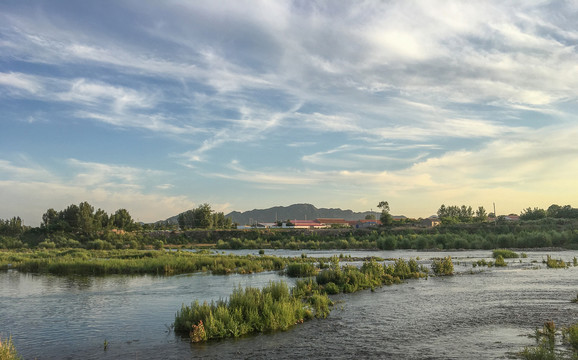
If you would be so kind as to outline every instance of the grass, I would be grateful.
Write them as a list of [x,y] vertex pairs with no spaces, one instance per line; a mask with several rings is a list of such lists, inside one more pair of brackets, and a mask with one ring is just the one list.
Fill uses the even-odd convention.
[[501,255],[499,255],[495,258],[494,265],[497,267],[506,267],[507,265],[507,264],[504,259]]
[[435,275],[453,275],[454,267],[453,268],[453,263],[450,256],[440,259],[434,259],[431,266],[433,271]]
[[9,339],[4,339],[0,338],[0,359],[3,360],[18,360],[22,358],[18,355],[18,354],[15,348],[11,337],[7,338]]
[[211,272],[215,274],[223,274],[238,273],[242,274],[284,269],[289,260],[296,262],[300,259],[288,259],[264,255],[258,256],[214,255],[181,251],[168,251],[118,250],[93,250],[73,249],[71,250],[48,250],[0,252],[0,269],[13,268],[22,272],[39,273],[49,273],[57,275],[68,275],[72,274],[83,275],[136,274],[170,275],[186,273],[203,272]]
[[286,283],[281,282],[271,282],[262,289],[250,287],[235,289],[227,301],[221,300],[215,302],[199,304],[196,300],[191,306],[183,305],[180,311],[176,314],[174,325],[175,332],[182,334],[188,334],[192,342],[200,342],[215,339],[241,336],[252,333],[285,330],[296,324],[315,317],[326,317],[329,313],[329,307],[333,304],[325,294],[315,293],[308,297],[295,296],[289,289]]
[[511,258],[519,258],[520,256],[515,252],[511,250],[505,249],[496,249],[492,251],[493,255],[493,258],[497,258],[496,259],[500,256],[504,259]]
[[289,263],[285,271],[286,275],[290,277],[306,277],[315,276],[318,271],[314,264],[310,263],[301,263],[293,262]]
[[[183,305],[176,315],[174,325],[175,332],[189,336],[192,342],[202,342],[207,340],[241,336],[252,333],[285,330],[294,325],[313,318],[324,318],[329,316],[332,303],[327,294],[348,293],[380,286],[401,283],[403,279],[427,277],[427,269],[418,265],[414,259],[407,261],[396,259],[393,264],[380,264],[373,259],[364,263],[360,268],[350,265],[340,266],[338,260],[334,259],[330,267],[321,271],[314,277],[298,280],[290,291],[284,282],[270,282],[268,286],[262,289],[248,287],[244,289],[240,287],[236,288],[227,300],[200,304],[197,300],[189,306]],[[292,264],[290,268],[301,268]]]
[[[578,359],[578,323],[563,328],[560,333],[553,321],[546,321],[541,329],[536,329],[534,336],[538,345],[534,346],[526,347],[517,354],[520,358],[528,360],[556,360],[569,359],[573,360]],[[562,334],[562,341],[557,341],[557,335]],[[558,345],[556,344],[562,344],[562,348]]]
[[543,262],[545,262],[548,268],[566,268],[567,266],[567,264],[561,259],[554,259],[549,255],[547,255],[547,260]]

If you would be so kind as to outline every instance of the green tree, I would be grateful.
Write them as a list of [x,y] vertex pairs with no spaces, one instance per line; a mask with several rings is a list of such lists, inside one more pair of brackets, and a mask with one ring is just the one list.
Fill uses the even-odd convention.
[[112,225],[117,228],[120,229],[127,230],[131,230],[133,223],[132,217],[126,209],[118,209],[112,217]]
[[64,221],[65,229],[69,231],[76,232],[79,230],[79,207],[74,204],[70,204],[66,209],[59,213],[60,219]]
[[529,207],[526,209],[521,211],[520,218],[522,220],[537,220],[542,219],[546,217],[546,212],[544,209],[540,209],[536,207],[533,209]]
[[377,217],[373,214],[369,214],[365,216],[365,219],[368,220],[375,220],[376,218]]
[[91,234],[95,231],[94,212],[94,207],[87,202],[83,202],[79,204],[78,211],[78,222],[79,230],[83,233],[87,235]]
[[477,210],[476,211],[475,221],[478,222],[483,222],[487,221],[488,217],[486,211],[483,206],[479,206]]
[[377,207],[383,210],[382,211],[380,216],[380,220],[383,226],[388,226],[392,225],[393,221],[393,217],[389,214],[390,208],[389,203],[386,201],[380,201]]
[[195,220],[197,220],[197,227],[205,229],[209,229],[213,227],[213,221],[212,210],[210,204],[204,203],[198,207],[195,211]]

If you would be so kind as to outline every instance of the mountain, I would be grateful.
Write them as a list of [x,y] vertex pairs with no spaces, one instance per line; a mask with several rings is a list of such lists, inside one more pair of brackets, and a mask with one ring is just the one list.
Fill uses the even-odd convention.
[[366,215],[372,214],[379,218],[379,212],[372,212],[368,211],[364,212],[354,212],[351,210],[344,210],[337,208],[317,208],[310,204],[296,204],[285,207],[280,206],[264,209],[256,209],[249,211],[242,212],[234,211],[224,216],[231,218],[233,222],[241,224],[251,224],[257,222],[273,222],[277,220],[283,221],[288,220],[313,220],[319,218],[338,218],[348,220],[357,220],[364,219]]

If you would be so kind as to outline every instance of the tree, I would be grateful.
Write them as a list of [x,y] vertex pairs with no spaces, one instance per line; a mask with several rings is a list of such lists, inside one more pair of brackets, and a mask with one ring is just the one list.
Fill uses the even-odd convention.
[[365,220],[375,220],[376,218],[377,217],[373,214],[369,214],[365,216]]
[[115,227],[119,229],[128,230],[132,227],[133,223],[132,217],[126,209],[120,209],[115,212],[115,214],[111,216],[112,225]]
[[197,220],[197,227],[208,229],[213,227],[213,219],[211,206],[206,203],[201,205],[196,209],[195,210],[195,220]]
[[64,210],[59,213],[60,219],[64,221],[66,229],[65,230],[76,232],[79,230],[79,208],[76,204],[71,204]]
[[556,218],[557,217],[559,212],[562,207],[558,205],[554,204],[552,204],[547,210],[546,212],[548,217]]
[[380,201],[378,205],[376,206],[381,209],[382,209],[382,213],[384,211],[389,212],[390,210],[390,209],[389,205],[387,201]]
[[540,209],[536,207],[532,210],[529,206],[527,209],[523,210],[522,211],[520,215],[520,220],[537,220],[542,219],[546,217],[546,212],[544,209]]
[[49,231],[53,229],[56,226],[59,219],[59,213],[55,210],[53,208],[49,208],[42,216],[42,222],[41,227],[42,227]]
[[475,220],[478,222],[483,222],[487,221],[488,217],[488,216],[486,213],[486,211],[483,206],[479,206],[477,210],[476,211],[476,215]]
[[81,202],[78,208],[78,222],[79,230],[85,234],[89,235],[93,233],[95,229],[94,216],[94,207],[87,202]]
[[386,201],[380,201],[378,205],[376,206],[381,209],[382,209],[382,211],[380,216],[380,220],[383,226],[389,226],[393,223],[393,219],[389,212],[390,210],[389,203]]

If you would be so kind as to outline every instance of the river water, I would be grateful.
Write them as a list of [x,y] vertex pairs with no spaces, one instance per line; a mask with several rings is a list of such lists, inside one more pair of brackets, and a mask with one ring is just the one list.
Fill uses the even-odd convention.
[[[200,344],[191,344],[173,333],[170,327],[181,304],[189,304],[195,299],[208,301],[226,297],[236,286],[263,286],[272,280],[282,279],[292,285],[294,281],[273,272],[248,275],[215,276],[206,274],[182,275],[166,277],[151,276],[64,277],[20,273],[16,271],[0,272],[0,335],[4,338],[11,335],[18,352],[26,359],[213,359],[240,358],[263,359],[325,358],[342,359],[358,358],[381,359],[490,359],[505,358],[535,341],[527,336],[549,319],[560,326],[578,322],[578,304],[570,302],[578,295],[578,267],[563,269],[547,269],[542,262],[548,254],[571,263],[578,251],[527,251],[528,258],[508,260],[509,266],[505,268],[472,267],[471,263],[479,259],[491,260],[491,251],[437,252],[387,251],[327,251],[321,252],[307,251],[308,256],[350,255],[354,257],[377,256],[384,258],[417,258],[425,265],[430,264],[432,258],[451,255],[458,275],[407,281],[403,284],[334,297],[336,304],[328,319],[310,321],[285,331]],[[277,251],[276,256],[300,256],[303,252]],[[109,346],[104,350],[105,339]]]

